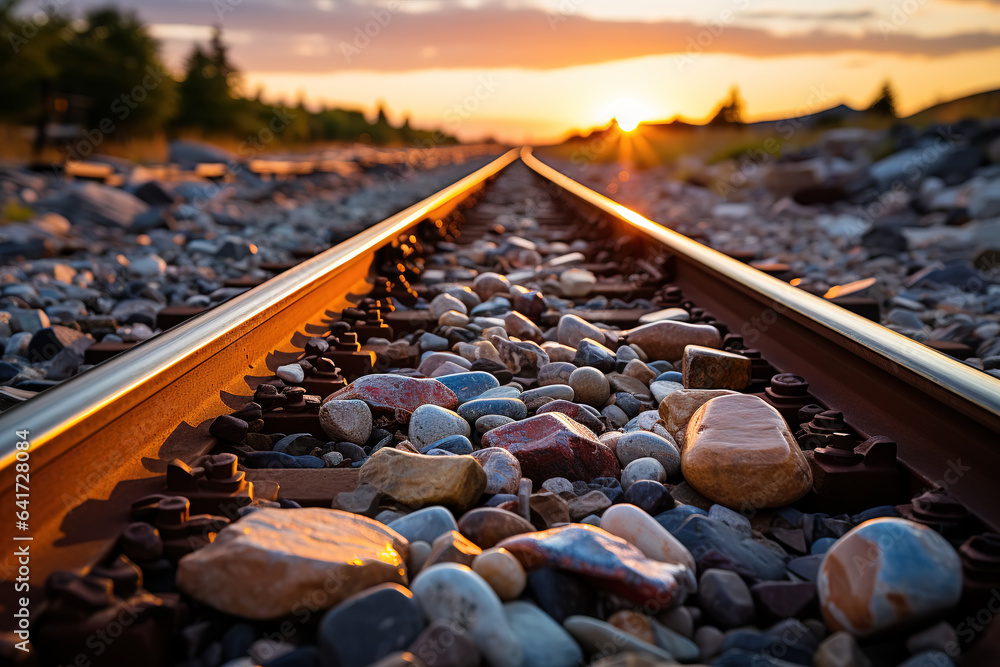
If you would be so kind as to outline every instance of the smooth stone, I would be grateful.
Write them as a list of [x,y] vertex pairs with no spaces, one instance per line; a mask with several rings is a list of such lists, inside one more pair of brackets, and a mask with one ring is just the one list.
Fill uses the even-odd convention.
[[962,567],[957,552],[942,536],[927,527],[899,518],[881,518],[869,521],[853,529],[841,538],[824,556],[817,581],[823,619],[832,630],[845,630],[859,637],[865,637],[930,618],[943,617],[958,602],[962,592]]
[[476,419],[474,427],[476,432],[482,434],[500,426],[517,421],[517,420],[501,415],[485,415]]
[[699,345],[711,348],[722,348],[722,338],[718,329],[709,325],[699,325],[667,320],[647,324],[622,332],[621,336],[627,344],[637,344],[651,360],[664,360],[670,362],[681,358],[685,347],[689,345]]
[[408,553],[408,541],[398,533],[371,519],[333,509],[313,508],[284,509],[261,508],[220,530],[213,542],[181,558],[177,570],[177,585],[180,590],[201,602],[225,613],[256,620],[275,619],[290,614],[317,590],[324,590],[322,608],[335,605],[355,593],[381,583],[407,583],[405,564]]
[[431,623],[409,647],[408,652],[421,667],[479,667],[482,661],[477,646],[471,637],[459,627],[451,623],[439,620]]
[[450,562],[471,566],[473,559],[483,552],[479,547],[457,531],[453,530],[436,537],[431,546],[431,551],[426,560],[424,567],[429,567],[437,563]]
[[275,372],[276,376],[285,382],[291,384],[301,384],[305,378],[305,372],[302,366],[296,363],[284,365],[278,367]]
[[[614,397],[615,405],[619,406],[629,419],[635,418],[643,410],[643,405],[640,398],[636,395],[616,389]],[[613,379],[611,384],[615,385]]]
[[442,563],[424,569],[413,581],[411,588],[427,622],[441,620],[455,624],[469,633],[484,658],[491,667],[520,667],[524,658],[524,653],[516,634],[507,621],[500,599],[485,581],[466,566],[453,563]]
[[[570,363],[571,365],[576,353],[577,348],[551,341],[547,341],[541,344],[543,348],[549,356],[551,363]],[[573,364],[573,368],[577,367]]]
[[657,381],[666,381],[678,383],[683,383],[683,375],[681,372],[673,371],[667,371],[658,375],[655,379]]
[[503,398],[520,398],[522,394],[522,391],[516,387],[506,386],[501,386],[490,390],[489,390],[480,395],[476,400],[481,400]]
[[429,304],[429,314],[435,321],[448,311],[454,311],[464,315],[468,314],[468,308],[461,300],[448,294],[442,293],[434,297]]
[[564,524],[570,523],[569,506],[567,500],[559,495],[547,492],[540,492],[530,495],[529,504],[532,520],[539,529],[545,529]]
[[610,395],[610,386],[607,379],[603,373],[594,368],[588,367],[582,367],[577,369],[570,375],[569,384],[573,391],[575,400],[592,406],[601,406],[607,401]]
[[596,617],[602,615],[601,609],[602,605],[597,589],[584,579],[559,569],[551,567],[546,567],[528,573],[528,584],[525,591],[525,597],[535,603],[547,614],[560,623],[570,616],[583,615]]
[[573,489],[573,483],[567,479],[562,477],[554,477],[545,481],[541,486],[543,490],[558,494],[570,493],[571,494],[576,495]]
[[333,440],[350,442],[355,444],[362,445],[367,442],[371,434],[373,421],[371,411],[366,403],[360,400],[333,400],[325,403],[320,407],[319,414],[320,425],[324,432]]
[[467,402],[460,406],[457,414],[469,424],[474,424],[482,417],[489,415],[498,415],[517,420],[524,419],[527,415],[527,409],[523,401],[518,398],[478,398]]
[[447,508],[439,506],[434,506],[421,509],[389,522],[388,526],[411,542],[421,541],[431,545],[437,537],[450,531],[458,529],[454,516]]
[[676,443],[683,449],[683,440],[689,420],[700,407],[712,399],[724,395],[733,395],[737,393],[730,390],[703,390],[681,389],[670,394],[658,404],[658,411],[660,418],[664,421],[667,431],[673,436]]
[[432,443],[453,435],[459,435],[468,437],[471,433],[471,427],[467,420],[454,411],[434,405],[422,405],[413,411],[409,421],[408,430],[408,437],[415,447],[421,449]]
[[417,342],[419,350],[422,352],[430,351],[435,352],[440,352],[448,350],[450,346],[447,338],[427,332],[420,336]]
[[804,618],[808,616],[815,616],[817,593],[815,584],[811,582],[772,581],[758,583],[751,587],[751,592],[758,617],[765,622],[775,622],[790,618]]
[[610,533],[629,542],[650,558],[662,562],[683,565],[694,573],[696,566],[694,558],[688,549],[650,515],[635,505],[627,504],[617,504],[606,510],[601,518],[601,528]]
[[497,295],[490,299],[485,301],[473,308],[470,313],[475,319],[482,318],[486,318],[497,319],[502,324],[503,321],[501,316],[511,309],[511,303],[507,298]]
[[711,519],[724,523],[746,537],[751,537],[752,531],[752,526],[749,518],[744,515],[729,509],[721,505],[715,504],[710,507],[708,515]]
[[731,509],[754,510],[787,505],[803,497],[813,487],[810,466],[780,413],[757,396],[751,395],[719,396],[704,404],[692,417],[688,424],[681,459],[682,470],[686,481],[702,495]]
[[423,541],[410,541],[410,554],[407,562],[408,574],[412,577],[422,569],[430,554],[431,550],[431,544]]
[[493,507],[486,507],[470,510],[461,516],[456,529],[484,550],[491,548],[504,539],[515,535],[534,532],[535,528],[528,520],[513,512]]
[[621,345],[615,352],[616,360],[619,362],[628,362],[632,360],[638,360],[638,354],[635,349],[627,345]]
[[504,327],[509,336],[513,336],[523,340],[528,340],[541,344],[543,341],[543,335],[541,330],[529,319],[520,313],[512,310],[504,315]]
[[243,460],[243,465],[247,468],[253,469],[282,468],[298,469],[305,468],[325,468],[326,465],[322,458],[309,455],[299,456],[294,456],[280,452],[252,452],[246,455]]
[[438,317],[438,324],[441,326],[446,326],[463,327],[470,323],[470,318],[466,315],[453,310],[449,310]]
[[617,442],[615,451],[621,465],[625,466],[638,459],[646,457],[654,458],[662,465],[667,474],[668,478],[673,478],[680,474],[680,455],[676,446],[672,441],[650,432],[644,431],[636,431],[622,435]]
[[373,374],[364,376],[356,380],[347,387],[336,392],[324,399],[324,404],[333,400],[359,399],[363,401],[375,412],[392,416],[400,423],[408,423],[411,413],[422,405],[431,404],[450,410],[458,408],[458,399],[454,392],[435,379],[422,379],[406,377],[398,375]]
[[559,283],[560,289],[563,295],[569,298],[580,298],[589,294],[591,290],[596,283],[596,277],[592,272],[578,268],[571,268],[562,272],[559,276]]
[[574,358],[573,363],[578,366],[592,367],[603,373],[609,373],[615,370],[616,366],[616,360],[613,351],[604,345],[599,341],[588,338],[584,338],[577,344],[577,352]]
[[524,475],[539,485],[548,478],[561,476],[571,480],[590,480],[597,477],[619,476],[618,462],[611,450],[597,440],[593,433],[561,413],[546,413],[496,428],[483,435],[483,447],[497,446],[507,450],[518,459]]
[[[620,374],[634,379],[647,386],[651,382],[657,378],[657,373],[646,364],[638,359],[635,358],[628,361]],[[632,350],[627,346],[623,346],[619,350]]]
[[811,554],[820,555],[825,554],[836,542],[838,538],[828,537],[820,538],[814,541],[810,547],[809,553]]
[[682,603],[684,599],[696,586],[692,572],[685,567],[653,560],[626,541],[598,528],[577,523],[565,526],[508,538],[497,544],[513,553],[528,571],[551,565],[577,574],[605,589],[654,611]]
[[655,516],[674,507],[675,502],[669,490],[661,483],[650,480],[637,480],[631,484],[623,499],[625,503],[635,505],[650,515]]
[[560,317],[557,327],[557,339],[560,344],[576,348],[581,340],[585,338],[590,338],[596,340],[603,340],[603,331],[599,328],[577,316],[571,314],[567,314]]
[[[506,450],[498,447],[489,447],[472,452],[472,456],[481,464],[487,476],[487,482],[484,493],[489,494],[516,494],[519,482],[522,476],[520,464],[515,456]],[[477,420],[477,424],[486,417]]]
[[656,520],[677,538],[695,558],[700,571],[712,567],[730,570],[749,580],[782,580],[786,575],[785,559],[770,549],[740,534],[728,526],[697,513],[685,515],[674,509],[657,516]]
[[749,588],[740,576],[732,571],[719,569],[706,569],[700,577],[698,592],[699,605],[711,623],[722,629],[738,628],[752,623],[755,613],[754,602]]
[[649,389],[655,403],[658,405],[664,401],[669,395],[683,388],[682,384],[676,382],[666,381],[654,381],[649,385]]
[[478,296],[482,300],[489,299],[495,294],[508,294],[511,288],[511,284],[505,276],[492,272],[483,272],[476,276],[472,284],[472,289]]
[[386,495],[405,505],[418,508],[430,505],[443,505],[463,509],[471,507],[482,494],[486,485],[486,474],[480,464],[470,456],[429,456],[405,452],[397,449],[383,448],[371,455],[360,469],[359,482],[372,484]]
[[853,635],[844,631],[836,631],[820,643],[814,657],[814,667],[869,667],[871,663],[861,650]]
[[435,378],[464,372],[468,370],[468,366],[456,363],[450,360],[447,360],[436,366],[436,368],[428,374],[430,378]]
[[[661,612],[657,616],[657,621],[668,629],[681,636],[687,638],[692,638],[694,635],[694,630],[695,620],[690,608],[685,606],[680,606]],[[700,610],[698,610],[699,620],[701,615]]]
[[525,659],[521,667],[577,667],[583,660],[583,653],[580,647],[570,634],[550,616],[533,603],[522,601],[504,603],[504,609],[508,622],[518,637],[524,650]]
[[951,651],[960,644],[956,630],[947,621],[942,621],[909,637],[906,642],[907,650],[914,654],[930,650],[935,650],[947,652]]
[[325,614],[317,631],[321,664],[325,667],[364,667],[392,653],[407,648],[423,631],[424,623],[412,593],[401,585],[388,583],[372,587],[345,600]]
[[574,521],[578,521],[590,515],[598,515],[611,506],[611,502],[603,492],[594,490],[584,495],[568,500],[568,507],[570,518]]
[[593,408],[579,403],[573,403],[563,400],[553,400],[535,409],[536,416],[549,413],[559,413],[565,415],[595,434],[600,433],[605,428],[597,415],[592,412]]
[[[568,385],[569,377],[578,368],[573,363],[554,361],[542,367],[539,371],[537,379],[540,387],[552,385]],[[551,351],[549,352],[550,358],[552,357]],[[575,356],[575,349],[573,353]]]
[[616,405],[606,405],[601,411],[601,415],[606,418],[613,428],[621,428],[628,421],[628,417],[624,411]]
[[683,387],[691,389],[728,389],[738,391],[743,390],[751,381],[751,362],[749,358],[735,353],[689,344],[684,350],[682,362]]
[[459,355],[474,364],[480,360],[484,360],[499,363],[500,359],[499,354],[494,346],[487,340],[483,340],[472,343],[458,342],[456,350]]
[[420,451],[421,454],[427,454],[432,450],[443,451],[451,454],[460,455],[473,455],[474,449],[468,437],[461,435],[450,435],[424,446]]
[[673,307],[647,313],[641,316],[638,321],[640,325],[661,321],[668,320],[685,322],[690,319],[690,313],[682,308]]
[[[427,351],[422,354],[420,363],[417,370],[420,374],[428,376],[437,375],[445,375],[469,371],[471,367],[471,363],[462,356],[450,352],[438,351]],[[458,370],[452,371],[446,369],[458,368]],[[442,371],[442,367],[447,370]]]
[[503,601],[509,601],[518,598],[525,589],[527,582],[527,576],[523,567],[517,559],[507,550],[495,547],[483,551],[475,557],[471,564],[472,570],[484,579]]
[[477,371],[440,376],[435,379],[452,391],[457,397],[460,404],[473,399],[485,392],[500,386],[496,378],[488,373]]
[[492,335],[491,341],[498,351],[502,363],[504,363],[510,372],[516,375],[535,375],[539,369],[551,361],[542,348],[535,343],[527,341],[515,342],[504,339],[496,335]]
[[[700,656],[700,650],[697,644],[687,637],[660,623],[654,619],[649,619],[654,632],[655,643],[679,660],[689,663],[698,660]],[[685,608],[674,608],[679,611]]]
[[621,653],[634,652],[664,661],[668,664],[676,664],[672,655],[655,645],[640,640],[612,625],[591,617],[583,616],[571,616],[562,623],[564,627],[588,653],[602,656],[615,655]]
[[608,623],[636,638],[642,641],[652,644],[656,643],[655,633],[649,618],[642,614],[632,610],[619,610],[610,616],[607,620]]
[[707,660],[715,657],[719,652],[723,644],[725,637],[724,633],[720,630],[710,625],[703,625],[695,631],[694,639],[699,648],[701,658]]
[[520,396],[521,400],[525,401],[539,397],[549,397],[555,400],[563,400],[572,401],[575,396],[574,390],[569,385],[559,384],[551,384],[523,392]]
[[621,482],[623,490],[627,492],[631,485],[638,480],[650,480],[662,483],[666,482],[667,476],[666,472],[662,465],[657,460],[650,457],[643,457],[630,462],[623,470],[621,476]]

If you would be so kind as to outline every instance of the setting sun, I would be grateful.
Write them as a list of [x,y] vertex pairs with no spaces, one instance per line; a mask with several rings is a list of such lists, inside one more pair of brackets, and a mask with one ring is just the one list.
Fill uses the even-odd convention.
[[618,125],[622,131],[629,132],[633,130],[642,122],[649,119],[651,113],[649,108],[633,99],[627,98],[623,98],[618,100],[611,105],[610,109],[612,117],[617,120]]

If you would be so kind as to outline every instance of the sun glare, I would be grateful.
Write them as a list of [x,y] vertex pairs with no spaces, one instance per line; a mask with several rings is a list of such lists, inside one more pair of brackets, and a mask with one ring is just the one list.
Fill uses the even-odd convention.
[[642,122],[650,117],[650,110],[644,105],[633,99],[627,98],[623,98],[614,102],[610,108],[611,114],[622,131],[629,132],[633,130]]

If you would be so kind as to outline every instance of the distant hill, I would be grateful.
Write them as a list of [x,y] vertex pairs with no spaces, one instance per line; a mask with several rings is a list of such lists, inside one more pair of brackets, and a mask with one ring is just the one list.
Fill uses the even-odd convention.
[[910,116],[904,119],[908,122],[919,125],[931,123],[951,123],[970,117],[977,118],[1000,117],[1000,89],[970,95],[953,100],[939,103]]

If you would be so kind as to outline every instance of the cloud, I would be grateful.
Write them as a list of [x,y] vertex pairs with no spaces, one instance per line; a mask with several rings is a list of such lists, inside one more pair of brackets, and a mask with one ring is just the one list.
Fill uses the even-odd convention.
[[820,13],[797,12],[763,11],[739,14],[741,18],[760,20],[764,19],[771,20],[775,19],[782,20],[809,21],[855,21],[871,19],[876,16],[875,12],[868,10],[861,10],[857,11],[839,11]]
[[[338,2],[320,9],[313,3],[304,6],[273,0],[216,0],[212,3],[188,0],[166,3],[156,0],[132,0],[143,19],[150,23],[202,25],[221,23],[225,31],[236,31],[244,38],[231,49],[235,62],[246,71],[266,72],[408,71],[431,68],[517,68],[544,70],[655,55],[696,52],[731,54],[760,58],[857,52],[872,54],[936,57],[1000,47],[1000,33],[982,31],[927,38],[899,31],[884,35],[876,29],[854,36],[822,29],[780,36],[760,27],[740,26],[734,22],[702,25],[680,21],[602,21],[579,15],[554,13],[518,4],[484,3],[473,10],[453,1],[440,2],[437,10],[411,13]],[[216,10],[219,6],[233,9],[219,16]]]

